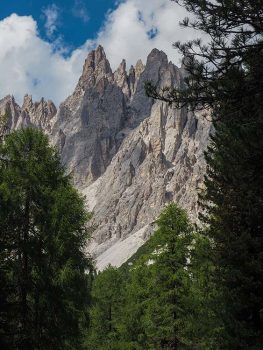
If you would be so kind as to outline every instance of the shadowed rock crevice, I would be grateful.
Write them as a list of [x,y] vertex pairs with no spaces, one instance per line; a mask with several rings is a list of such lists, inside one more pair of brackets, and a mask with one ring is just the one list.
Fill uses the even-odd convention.
[[8,96],[0,101],[0,116],[7,115],[5,132],[22,127],[33,126],[41,129],[48,134],[52,144],[57,146],[60,153],[62,162],[72,176],[75,185],[86,195],[87,207],[94,212],[92,223],[96,228],[93,234],[93,239],[87,248],[98,260],[98,268],[103,268],[109,263],[120,264],[130,257],[149,235],[154,227],[154,222],[161,210],[167,203],[174,201],[186,209],[193,221],[197,220],[198,204],[198,191],[203,185],[203,180],[206,169],[203,153],[207,146],[211,127],[210,123],[200,115],[189,112],[184,108],[180,110],[149,98],[145,94],[144,85],[146,81],[151,81],[159,87],[168,86],[184,87],[185,70],[169,62],[164,52],[154,49],[149,55],[145,65],[140,61],[127,70],[125,59],[120,64],[117,70],[113,72],[103,49],[100,45],[96,50],[91,51],[84,63],[82,74],[73,93],[59,106],[58,111],[51,101],[33,102],[31,96],[26,95],[22,107],[18,106],[12,96]]

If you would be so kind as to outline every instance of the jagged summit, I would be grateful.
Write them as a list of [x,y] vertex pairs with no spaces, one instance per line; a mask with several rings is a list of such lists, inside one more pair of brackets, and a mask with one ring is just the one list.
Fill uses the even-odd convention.
[[167,86],[183,86],[185,72],[168,61],[166,54],[155,48],[149,53],[145,66],[141,60],[128,69],[124,59],[113,73],[103,48],[99,46],[88,54],[83,67],[83,71],[74,91],[59,107],[57,112],[55,105],[50,101],[34,102],[29,94],[25,96],[22,107],[18,106],[11,95],[0,100],[0,113],[9,111],[8,131],[21,127],[32,126],[40,128],[48,134],[51,142],[59,149],[62,161],[71,175],[76,187],[86,195],[87,207],[94,212],[92,223],[96,229],[93,235],[93,240],[88,249],[97,258],[99,270],[110,264],[117,266],[129,258],[148,237],[152,228],[152,224],[164,206],[171,201],[176,201],[187,210],[194,221],[198,210],[198,201],[197,190],[202,184],[205,171],[205,164],[203,153],[207,145],[210,131],[210,123],[199,116],[189,112],[185,109],[178,110],[164,103],[148,98],[145,93],[144,86],[146,81],[151,81],[160,87]]
[[8,102],[15,101],[14,96],[9,94],[9,95],[6,96],[1,99],[0,100],[0,104],[2,104]]
[[57,110],[55,105],[51,100],[46,101],[43,97],[39,102],[34,102],[31,95],[25,94],[23,103],[21,108],[16,102],[14,96],[9,95],[4,98],[0,100],[0,114],[2,115],[7,113],[9,117],[8,124],[8,131],[30,126],[40,128],[47,133],[51,132],[52,121],[56,114]]
[[131,88],[129,78],[127,74],[126,67],[126,61],[127,60],[123,59],[116,71],[114,73],[114,81],[122,90],[124,94],[128,97],[130,97],[131,93]]
[[46,132],[50,132],[52,127],[52,123],[53,119],[57,112],[56,106],[53,102],[49,100],[47,101],[43,98],[42,97],[40,101],[34,102],[33,103],[32,95],[25,94],[24,101],[22,107],[22,111],[25,118],[29,119],[30,123],[35,126],[42,129]]
[[162,51],[156,48],[154,48],[149,54],[147,58],[147,62],[150,61],[150,62],[155,61],[163,62],[167,64],[168,63],[168,59],[166,54]]
[[102,62],[108,61],[107,60],[106,55],[104,50],[102,46],[99,45],[96,49],[91,51],[88,55],[84,63],[83,70],[83,71],[84,76],[91,67],[92,71],[94,71],[97,66]]
[[[72,110],[76,109],[78,105],[77,102],[82,97],[87,89],[96,88],[98,92],[103,94],[108,84],[120,86],[124,94],[128,99],[132,98],[136,91],[138,82],[146,67],[148,67],[148,71],[153,71],[155,66],[168,66],[168,61],[167,56],[164,52],[157,49],[153,49],[148,56],[146,64],[145,66],[141,60],[138,60],[134,67],[133,64],[127,72],[126,60],[124,58],[114,73],[112,69],[103,48],[100,44],[96,49],[92,50],[88,55],[84,63],[82,73],[74,92],[67,100],[68,108]],[[153,73],[151,78],[156,78]],[[146,74],[144,80],[148,79]]]
[[106,55],[102,46],[98,46],[97,50],[92,50],[85,61],[83,68],[83,74],[81,75],[86,76],[95,73],[99,74],[100,73],[108,74],[112,74],[112,71],[109,62],[106,57]]

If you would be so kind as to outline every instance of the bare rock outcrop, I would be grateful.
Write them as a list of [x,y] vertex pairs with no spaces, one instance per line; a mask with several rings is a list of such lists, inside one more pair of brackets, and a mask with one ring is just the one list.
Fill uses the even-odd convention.
[[[119,149],[104,173],[95,183],[83,190],[87,197],[89,206],[94,212],[93,222],[97,228],[93,236],[93,240],[89,248],[97,258],[98,266],[102,270],[108,263],[119,264],[124,261],[119,256],[128,257],[134,253],[138,247],[134,242],[144,242],[151,232],[155,220],[164,206],[171,201],[175,201],[189,212],[192,221],[197,221],[198,205],[198,190],[202,185],[206,167],[203,153],[207,146],[211,127],[210,123],[200,115],[193,114],[184,109],[179,110],[159,101],[154,101],[145,96],[144,89],[144,81],[152,81],[160,86],[183,86],[183,72],[167,60],[167,56],[162,52],[155,49],[149,54],[146,66],[142,69],[136,84],[136,89],[127,104],[128,112],[125,126],[128,131]],[[119,249],[126,249],[126,253],[120,252]]]
[[129,94],[129,86],[125,84],[126,74],[122,76],[125,65],[124,63],[115,74],[113,74],[103,49],[100,45],[97,49],[91,52],[85,62],[82,75],[73,94],[65,102],[60,105],[52,133],[52,140],[59,148],[61,152],[62,162],[67,165],[68,170],[73,176],[75,184],[80,187],[90,184],[102,175],[110,163],[112,158],[116,153],[123,139],[123,134],[119,132],[124,128],[127,116],[127,97]]
[[12,130],[16,129],[18,122],[18,121],[21,116],[21,108],[15,101],[14,97],[10,95],[7,96],[0,100],[0,121],[1,135],[3,135],[7,134]]
[[92,223],[96,228],[91,242],[87,248],[97,259],[98,268],[102,269],[110,263],[118,266],[131,256],[148,237],[151,232],[156,218],[165,205],[173,201],[186,208],[192,220],[197,221],[198,206],[197,193],[202,186],[206,167],[203,153],[207,146],[211,127],[210,123],[200,115],[191,113],[185,108],[179,110],[160,101],[156,101],[146,96],[144,88],[145,82],[151,81],[160,87],[167,86],[183,87],[185,70],[169,62],[165,53],[156,49],[149,54],[145,66],[140,60],[127,71],[125,59],[113,73],[103,49],[100,45],[96,50],[91,51],[84,64],[82,74],[73,93],[59,107],[57,112],[55,105],[50,101],[33,102],[31,96],[26,95],[21,108],[10,95],[0,101],[0,116],[5,116],[4,123],[5,128],[4,133],[23,127],[31,126],[39,128],[49,135],[51,143],[57,146],[60,152],[62,162],[72,176],[75,185],[86,195],[87,207],[94,212]]
[[[128,135],[106,171],[96,184],[96,189],[88,187],[84,192],[89,199],[91,189],[93,189],[92,197],[96,199],[93,203],[94,222],[97,226],[91,248],[98,259],[120,241],[125,241],[129,236],[137,235],[138,231],[144,228],[144,241],[151,232],[152,225],[163,207],[168,203],[175,201],[187,210],[193,221],[197,221],[198,209],[198,191],[202,186],[206,168],[203,153],[208,143],[210,124],[200,116],[189,114],[184,110],[179,111],[159,102],[153,105],[151,115],[146,119],[133,131]],[[108,256],[108,261],[98,268],[104,268],[107,263],[112,263],[116,256]]]
[[26,119],[32,124],[36,127],[41,129],[45,131],[46,133],[50,133],[53,125],[55,115],[56,115],[57,111],[56,107],[51,100],[46,101],[42,98],[39,102],[33,102],[31,95],[25,95],[24,100],[22,107],[22,112],[24,119]]
[[40,102],[33,102],[31,95],[25,95],[24,100],[22,107],[19,106],[15,101],[14,97],[9,95],[4,98],[0,101],[0,116],[5,117],[5,127],[8,134],[12,130],[30,126],[42,129],[45,133],[50,134],[52,126],[57,110],[53,102],[51,101],[46,101],[42,98]]

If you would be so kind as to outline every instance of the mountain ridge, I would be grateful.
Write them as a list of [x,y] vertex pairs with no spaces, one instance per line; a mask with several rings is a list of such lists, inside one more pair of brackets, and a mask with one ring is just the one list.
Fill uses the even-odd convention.
[[8,127],[6,132],[22,127],[32,126],[40,128],[49,136],[50,142],[58,148],[61,156],[62,162],[72,176],[75,185],[87,198],[87,207],[94,212],[91,224],[96,227],[92,240],[87,248],[97,259],[98,269],[103,269],[109,263],[119,266],[133,254],[151,233],[155,219],[166,204],[173,201],[186,208],[193,221],[197,220],[198,204],[198,189],[202,187],[206,167],[203,154],[207,146],[210,132],[211,124],[200,115],[194,114],[185,108],[179,110],[160,101],[155,101],[145,96],[144,83],[150,80],[160,87],[167,86],[184,87],[184,69],[176,67],[173,63],[169,62],[165,53],[154,48],[149,55],[145,65],[139,61],[127,71],[124,59],[114,73],[101,45],[95,50],[91,51],[85,61],[82,74],[73,93],[57,109],[51,101],[33,102],[31,96],[26,95],[22,107],[18,106],[12,95],[0,100],[0,115],[8,110]]

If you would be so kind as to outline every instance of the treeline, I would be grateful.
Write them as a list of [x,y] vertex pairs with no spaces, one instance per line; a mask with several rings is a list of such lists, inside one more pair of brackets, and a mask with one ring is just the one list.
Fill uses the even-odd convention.
[[217,289],[222,291],[223,301],[222,318],[225,335],[221,342],[217,343],[216,349],[263,349],[263,185],[263,8],[262,0],[203,0],[173,0],[182,5],[194,16],[192,20],[186,18],[181,25],[198,31],[204,35],[206,43],[201,40],[194,40],[184,43],[177,42],[173,45],[184,55],[184,67],[186,76],[184,89],[170,88],[160,89],[149,82],[146,86],[148,95],[179,107],[187,105],[189,109],[202,111],[203,117],[211,120],[213,127],[210,144],[206,153],[207,169],[204,192],[199,195],[203,210],[200,214],[203,224],[207,225],[206,235],[212,244],[211,258],[215,268],[214,281]]
[[135,257],[118,269],[111,267],[98,274],[92,287],[92,304],[90,312],[90,327],[87,333],[85,343],[87,349],[143,350],[148,349],[218,349],[222,339],[225,335],[222,319],[223,302],[221,290],[216,287],[214,280],[215,268],[211,260],[212,244],[205,234],[194,230],[189,221],[185,212],[174,204],[170,204],[162,213],[157,221],[158,229],[150,239],[140,250]]
[[84,252],[90,233],[88,222],[91,216],[85,211],[84,200],[73,187],[61,164],[56,150],[48,144],[48,138],[39,130],[27,128],[7,135],[0,147],[0,280],[1,284],[0,303],[0,341],[1,349],[13,350],[106,349],[215,349],[222,336],[223,325],[218,313],[222,300],[221,291],[215,286],[214,277],[215,268],[211,259],[213,242],[203,233],[194,230],[183,210],[172,204],[163,211],[157,221],[158,229],[148,242],[120,269],[110,268],[96,275],[92,260]]
[[39,131],[30,129],[18,131],[6,137],[0,148],[0,349],[30,350],[89,349],[111,350],[118,349],[263,350],[263,46],[263,13],[262,0],[175,0],[196,15],[196,21],[185,20],[183,24],[206,33],[211,41],[204,46],[200,40],[174,44],[185,55],[184,66],[187,73],[184,90],[159,88],[147,83],[146,89],[149,95],[179,107],[187,105],[189,109],[207,111],[205,116],[212,120],[213,128],[210,145],[206,153],[207,171],[204,191],[200,195],[202,230],[193,229],[184,211],[173,204],[167,207],[157,221],[158,229],[137,257],[118,270],[111,268],[95,276],[92,263],[85,253],[85,247],[89,232],[87,225],[89,217],[84,208],[84,201],[74,189],[59,160],[57,152],[49,146],[47,138]]
[[[186,349],[190,350],[229,349],[262,349],[262,336],[261,317],[257,329],[252,317],[256,309],[244,299],[242,306],[240,298],[233,298],[230,307],[227,297],[230,290],[222,282],[226,269],[218,264],[218,253],[225,254],[226,242],[222,239],[219,246],[212,223],[200,231],[190,223],[186,213],[175,204],[167,206],[156,221],[157,229],[147,243],[128,261],[119,270],[109,266],[105,271],[96,274],[92,261],[85,253],[85,247],[91,231],[86,227],[91,216],[85,210],[84,201],[72,186],[55,149],[49,146],[47,137],[40,131],[29,128],[11,133],[0,146],[0,221],[1,225],[0,246],[1,287],[0,300],[0,343],[2,349],[40,349],[47,350],[60,349],[99,350]],[[242,269],[250,262],[240,261],[239,273],[230,267],[234,252],[227,249],[228,259],[227,270],[234,280],[243,278],[243,284],[239,286],[240,294],[248,288],[256,294],[259,290],[253,290],[249,280],[247,285]],[[240,319],[236,317],[234,312],[240,305],[251,313],[248,323],[243,322],[240,329]],[[245,253],[254,242],[252,238],[249,246],[241,246]],[[227,243],[234,238],[228,235]],[[253,280],[260,285],[262,280]],[[262,305],[262,294],[258,304]]]
[[24,130],[16,131],[5,137],[4,141],[0,146],[0,305],[0,348],[8,350],[27,350],[46,349],[53,350],[78,349],[82,348],[82,334],[88,323],[88,309],[90,298],[89,294],[91,283],[93,266],[91,260],[84,254],[88,236],[87,222],[90,216],[85,210],[84,201],[73,187],[70,180],[61,164],[57,151],[49,145],[47,137],[41,131],[29,128]]
[[[61,164],[55,149],[49,146],[47,137],[37,130],[26,129],[10,133],[0,147],[0,268],[1,291],[0,296],[0,339],[1,349],[33,350],[74,349],[100,350],[181,349],[195,350],[224,349],[262,349],[263,340],[262,315],[263,296],[261,292],[262,280],[262,236],[252,236],[252,223],[241,232],[243,221],[237,218],[246,214],[244,202],[235,207],[235,216],[230,209],[226,212],[217,204],[207,211],[206,220],[210,219],[210,224],[200,231],[191,225],[185,211],[172,204],[165,208],[156,222],[157,230],[149,240],[128,262],[118,269],[110,268],[96,275],[92,261],[85,253],[85,247],[90,234],[87,226],[90,215],[85,210],[84,201],[72,186]],[[207,180],[207,192],[216,187],[210,176]],[[236,200],[233,189],[229,198],[225,193],[224,201]],[[230,220],[236,224],[230,232],[225,230]],[[227,221],[218,222],[222,214]],[[213,149],[207,156],[215,154]],[[261,219],[258,213],[255,219]]]

